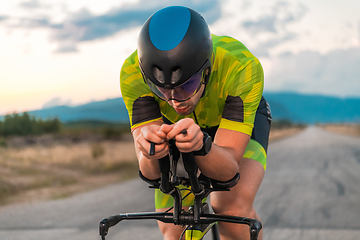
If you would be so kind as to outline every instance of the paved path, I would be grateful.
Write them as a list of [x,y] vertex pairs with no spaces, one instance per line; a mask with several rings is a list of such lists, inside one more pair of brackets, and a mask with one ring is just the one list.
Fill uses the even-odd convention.
[[[268,159],[268,168],[262,185],[255,201],[256,207],[265,227],[264,240],[286,240],[290,239],[303,240],[335,240],[360,239],[360,138],[345,136],[326,132],[318,128],[310,127],[298,135],[272,143],[269,148]],[[56,240],[65,239],[70,240],[99,239],[97,227],[100,220],[105,217],[119,212],[152,211],[152,205],[153,197],[152,190],[147,188],[146,184],[139,180],[133,180],[124,184],[114,185],[91,192],[82,194],[66,199],[23,205],[5,207],[0,210],[0,240]],[[110,229],[109,240],[122,239],[126,240],[139,239],[162,239],[155,221],[125,221],[118,226]],[[131,190],[138,189],[137,193]]]
[[318,128],[310,127],[297,136],[271,144],[269,151],[268,167],[265,178],[257,196],[256,205],[266,229],[264,233],[267,239],[305,239],[333,240],[360,239],[360,138],[352,137],[326,132]]

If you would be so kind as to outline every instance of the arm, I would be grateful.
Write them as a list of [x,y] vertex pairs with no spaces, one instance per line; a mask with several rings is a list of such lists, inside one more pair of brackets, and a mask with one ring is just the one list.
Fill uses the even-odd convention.
[[[157,120],[156,122],[152,122],[137,128],[132,131],[135,147],[136,153],[139,163],[139,167],[141,172],[146,178],[151,179],[156,179],[160,177],[160,172],[158,163],[158,159],[162,158],[167,154],[169,150],[168,143],[166,140],[166,135],[160,129],[162,122]],[[155,155],[149,155],[150,141],[155,143]]]
[[[160,108],[155,96],[144,81],[138,64],[137,50],[130,57],[126,59],[121,69],[120,76],[120,86],[123,99],[129,114],[129,118],[133,136],[136,153],[139,163],[139,168],[144,176],[149,179],[156,179],[160,176],[157,159],[162,157],[168,152],[167,145],[164,140],[165,136],[158,131],[162,123],[162,116],[160,112]],[[149,141],[156,143],[156,154],[152,156],[148,155],[150,145]]]
[[232,178],[235,174],[239,172],[239,165],[243,158],[244,153],[247,145],[250,139],[249,135],[239,132],[231,130],[219,128],[217,132],[211,149],[209,153],[205,156],[197,156],[196,159],[197,164],[203,173],[207,176],[214,179],[222,181],[226,181]]
[[226,99],[219,128],[216,133],[213,145],[211,150],[205,157],[196,157],[196,162],[203,173],[209,177],[222,181],[226,181],[232,178],[239,171],[239,167],[242,160],[251,135],[256,112],[262,95],[263,87],[263,71],[260,62],[254,58],[246,58],[240,62],[232,70],[226,81],[229,81],[227,91],[224,91],[223,99]]
[[[239,172],[239,165],[241,161],[250,137],[246,134],[228,129],[218,129],[214,142],[210,151],[206,156],[195,156],[195,160],[201,171],[207,176],[214,179],[222,181],[226,181],[232,178],[235,174]],[[164,125],[160,128],[167,134],[168,139],[175,138],[177,146],[181,152],[188,152],[200,150],[203,144],[202,142],[203,136],[199,126],[190,118],[185,118],[172,125]],[[181,129],[187,129],[187,134],[181,134]]]

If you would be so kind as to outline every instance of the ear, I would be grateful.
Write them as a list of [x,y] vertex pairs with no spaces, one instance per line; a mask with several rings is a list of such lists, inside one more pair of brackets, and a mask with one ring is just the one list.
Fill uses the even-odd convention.
[[205,73],[204,82],[202,82],[206,85],[208,83],[210,76],[210,68],[206,68],[208,69],[205,69]]

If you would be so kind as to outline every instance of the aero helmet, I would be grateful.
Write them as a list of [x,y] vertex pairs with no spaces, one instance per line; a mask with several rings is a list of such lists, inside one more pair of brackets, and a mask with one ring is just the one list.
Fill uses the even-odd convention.
[[201,15],[195,11],[186,7],[176,6],[164,8],[154,13],[144,24],[140,32],[138,43],[138,51],[139,65],[145,81],[156,95],[164,100],[170,100],[185,101],[193,96],[200,89],[201,83],[207,83],[211,70],[211,61],[213,46],[210,31],[207,24]]

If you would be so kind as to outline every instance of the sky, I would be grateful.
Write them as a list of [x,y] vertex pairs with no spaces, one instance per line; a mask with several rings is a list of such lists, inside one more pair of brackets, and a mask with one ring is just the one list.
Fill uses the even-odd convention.
[[261,62],[265,72],[265,92],[289,91],[307,94],[317,94],[340,97],[360,97],[360,0],[305,0],[299,1],[261,0],[104,0],[13,0],[0,2],[0,115],[17,112],[30,111],[58,105],[67,105],[71,106],[114,98],[121,97],[119,82],[120,69],[124,61],[137,47],[137,37],[143,23],[156,11],[166,6],[177,5],[187,6],[201,13],[207,22],[213,34],[232,36],[245,44],[248,48]]

